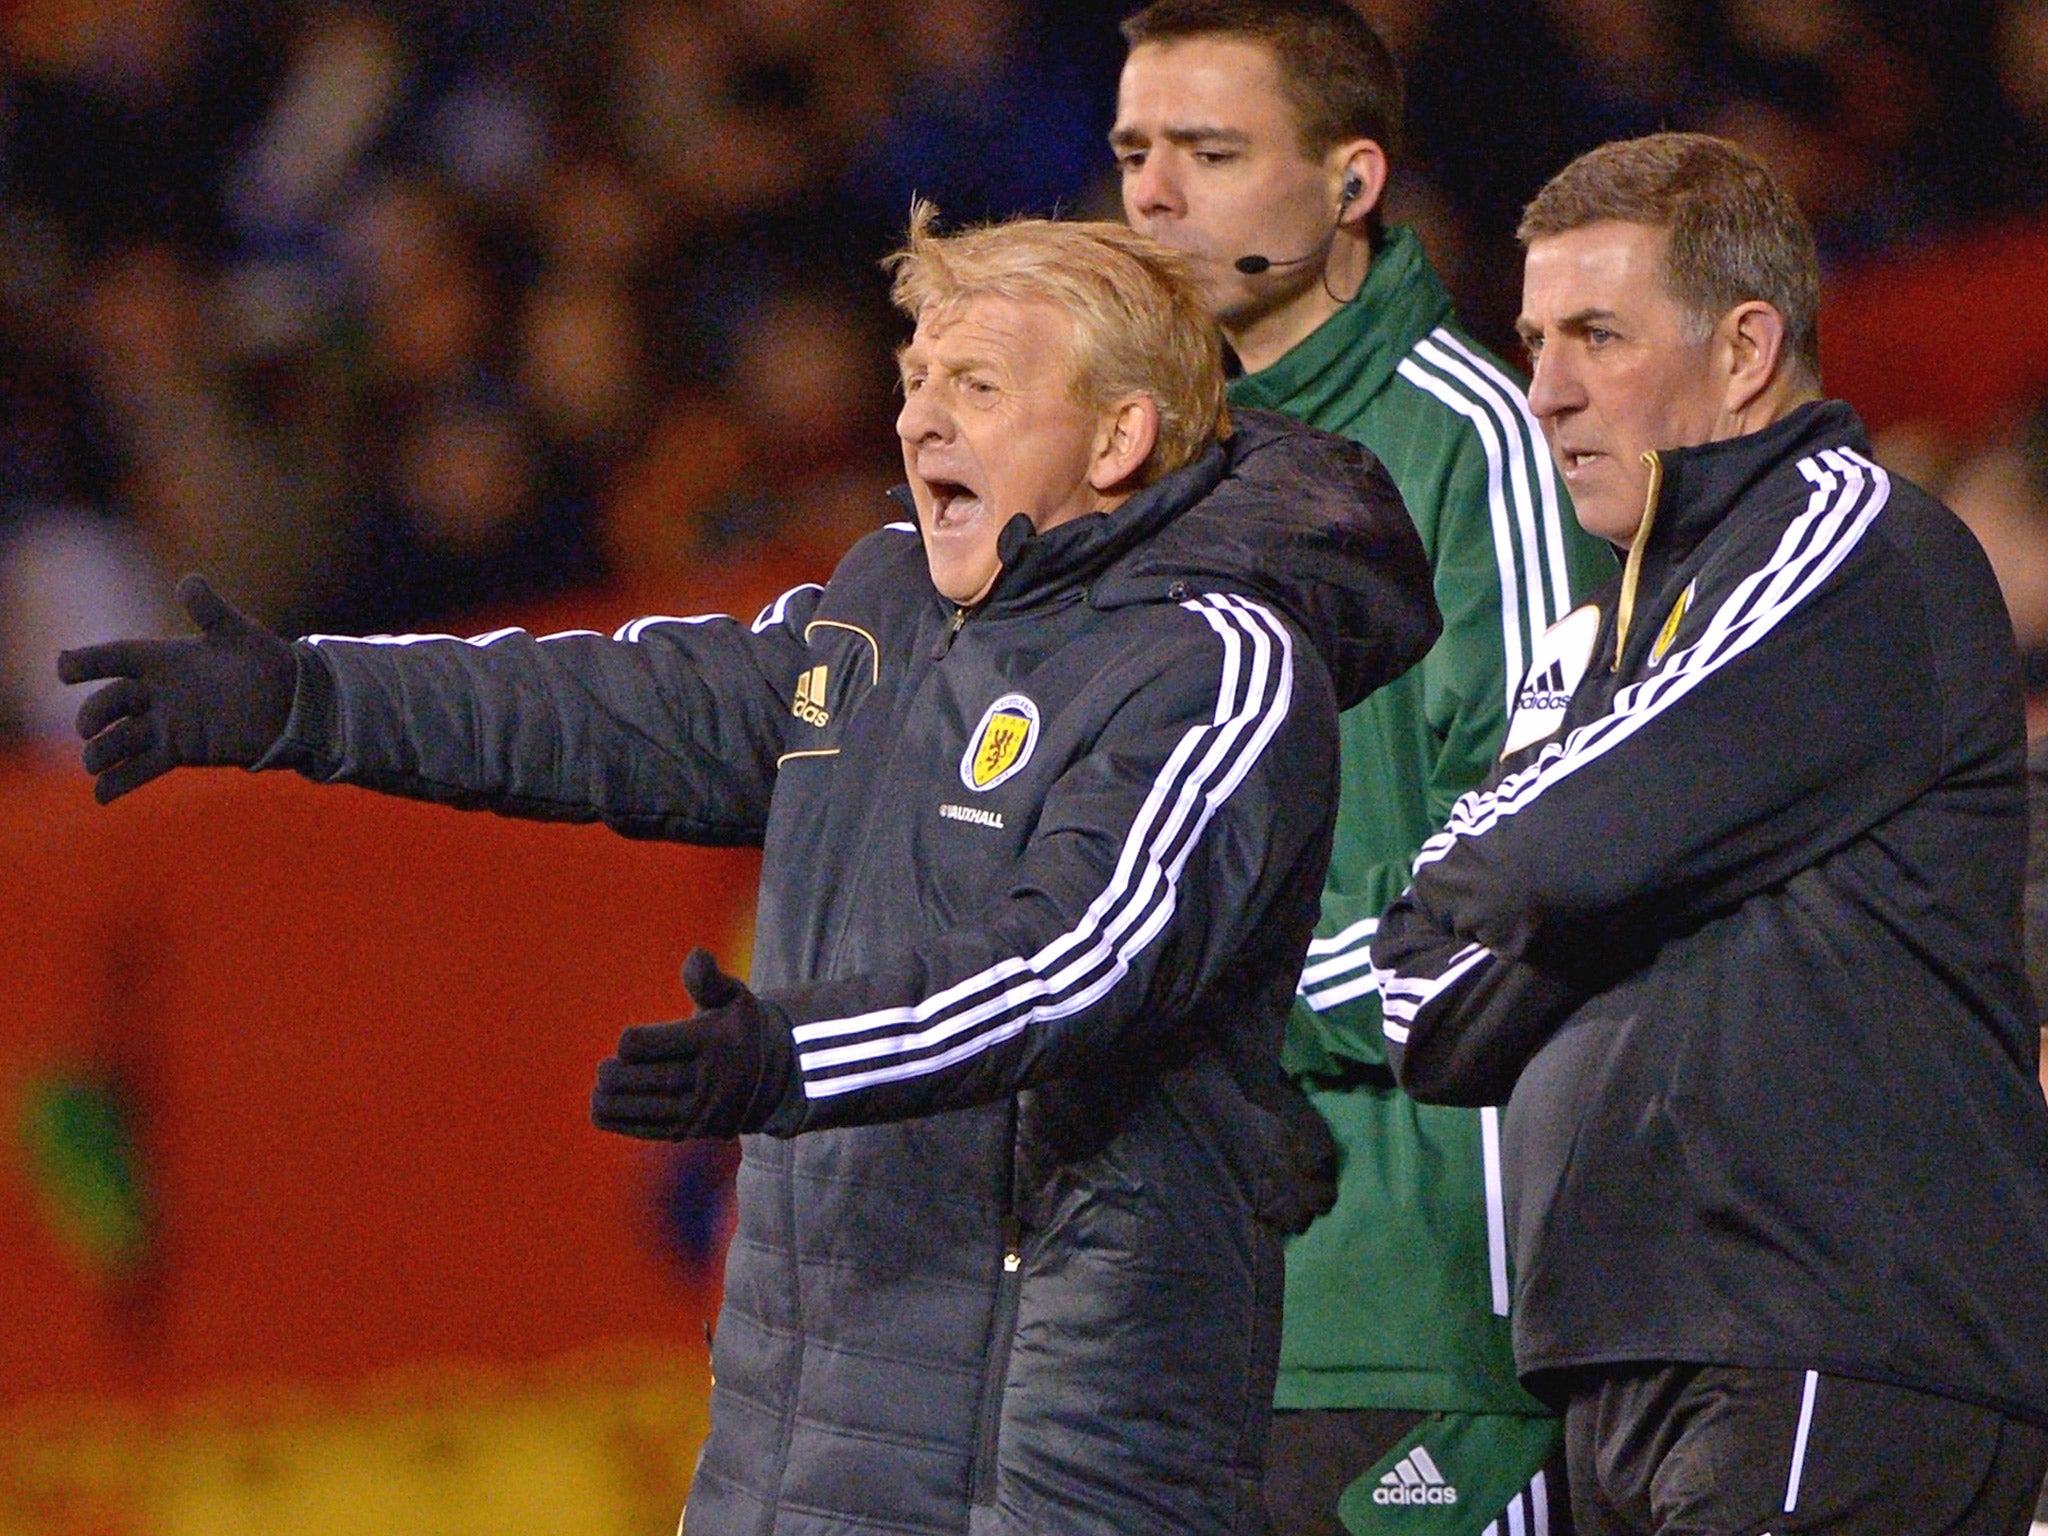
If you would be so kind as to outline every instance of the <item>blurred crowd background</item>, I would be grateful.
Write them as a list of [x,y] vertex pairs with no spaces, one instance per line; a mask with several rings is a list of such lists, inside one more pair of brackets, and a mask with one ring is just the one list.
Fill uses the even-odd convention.
[[[106,813],[91,807],[52,658],[61,646],[180,627],[168,591],[190,569],[286,633],[604,627],[640,613],[751,612],[891,515],[895,343],[882,268],[918,192],[957,222],[1029,213],[1119,216],[1109,129],[1127,4],[1035,0],[0,0],[0,868],[0,957],[10,1014],[0,1033],[0,1444],[0,1533],[650,1531],[671,1525],[702,1415],[702,1329],[715,1299],[729,1149],[630,1150],[582,1123],[587,1073],[620,1025],[675,1012],[674,962],[697,940],[745,967],[748,858],[651,847],[259,781],[189,774]],[[1411,101],[1388,214],[1416,226],[1472,327],[1512,358],[1520,205],[1576,152],[1663,126],[1715,131],[1749,144],[1793,187],[1820,235],[1826,382],[1865,414],[1885,462],[1950,498],[1992,554],[2048,720],[2048,0],[1359,0],[1406,65]],[[251,1381],[355,1383],[342,1395],[162,1414],[163,1402]],[[2048,791],[2033,896],[2048,935]]]
[[[0,738],[62,739],[74,704],[47,677],[57,646],[176,623],[165,597],[179,573],[198,568],[264,620],[290,631],[364,632],[733,607],[825,569],[848,542],[880,521],[895,469],[889,349],[900,336],[877,263],[899,236],[913,190],[959,221],[1038,211],[1115,217],[1116,189],[1106,148],[1125,6],[1078,0],[282,0],[8,0],[0,6]],[[1408,68],[1411,118],[1391,197],[1393,217],[1416,223],[1476,329],[1506,347],[1519,283],[1513,219],[1534,188],[1572,155],[1605,139],[1672,125],[1724,133],[1751,145],[1791,183],[1817,226],[1832,286],[2035,223],[2048,205],[2048,0],[1363,0]],[[1971,328],[2015,350],[2007,310],[2029,285],[1962,275],[1944,258],[1923,308],[1903,310],[1884,283],[1843,335],[1874,343],[1848,362],[1905,402],[1892,442],[1907,471],[1981,504],[1973,516],[2014,551],[2041,544],[2043,432],[2026,411],[2048,363],[2022,356],[1987,386]],[[1941,381],[1899,374],[1926,340],[1990,407],[1947,421]],[[2048,288],[2038,240],[2020,268]],[[2047,323],[2016,349],[2048,355]]]

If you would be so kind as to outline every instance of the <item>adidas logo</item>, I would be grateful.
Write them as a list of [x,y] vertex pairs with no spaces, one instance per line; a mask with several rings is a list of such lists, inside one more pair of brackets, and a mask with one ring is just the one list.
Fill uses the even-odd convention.
[[1383,1475],[1372,1496],[1375,1504],[1397,1506],[1452,1505],[1458,1502],[1458,1490],[1446,1480],[1424,1446],[1418,1445],[1401,1460],[1392,1471]]
[[797,718],[821,729],[829,723],[830,715],[824,704],[827,689],[828,667],[821,664],[806,671],[799,677],[792,712]]
[[1517,698],[1516,709],[1530,711],[1561,710],[1569,703],[1570,691],[1566,684],[1561,660],[1553,660],[1542,672],[1526,680]]

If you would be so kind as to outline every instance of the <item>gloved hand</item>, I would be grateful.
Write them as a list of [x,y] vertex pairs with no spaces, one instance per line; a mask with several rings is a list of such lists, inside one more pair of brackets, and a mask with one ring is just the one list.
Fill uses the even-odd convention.
[[1231,1064],[1232,1075],[1259,1116],[1251,1129],[1265,1155],[1265,1175],[1256,1198],[1256,1214],[1283,1232],[1297,1235],[1336,1204],[1341,1153],[1330,1127],[1299,1084],[1282,1070],[1276,1055],[1239,1055]]
[[689,1020],[628,1028],[622,1033],[616,1055],[599,1065],[590,1114],[597,1128],[646,1139],[672,1140],[733,1135],[777,1127],[773,1121],[789,1095],[796,1072],[796,1053],[788,1025],[739,981],[722,973],[708,951],[697,947],[684,962],[682,982],[699,1011]]
[[1259,1104],[1279,1122],[1274,1173],[1262,1195],[1258,1214],[1283,1232],[1296,1236],[1336,1204],[1341,1154],[1327,1122],[1295,1084],[1288,1082],[1284,1087],[1294,1091],[1276,1093]]
[[294,698],[298,668],[290,645],[223,602],[200,575],[188,575],[179,585],[175,595],[201,633],[193,638],[124,640],[64,651],[58,656],[58,677],[67,684],[110,678],[116,680],[91,694],[78,711],[77,730],[87,740],[82,763],[95,777],[95,798],[104,805],[176,766],[253,766],[282,735]]

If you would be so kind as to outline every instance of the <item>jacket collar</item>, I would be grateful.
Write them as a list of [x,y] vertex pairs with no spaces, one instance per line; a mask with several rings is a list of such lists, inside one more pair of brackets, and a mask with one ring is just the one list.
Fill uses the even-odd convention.
[[[1245,408],[1232,413],[1234,429],[1226,441],[1109,512],[1084,516],[1039,535],[1024,517],[1013,518],[998,540],[1003,567],[976,615],[1000,616],[1084,599],[1101,612],[1136,604],[1189,600],[1194,593],[1231,593],[1268,605],[1294,622],[1323,659],[1343,708],[1419,660],[1440,631],[1427,557],[1386,469],[1358,444],[1271,413]],[[965,617],[959,610],[933,655],[943,655]],[[911,507],[906,488],[891,493]],[[954,608],[932,591],[932,601]]]
[[1772,474],[1790,473],[1794,461],[1821,447],[1845,446],[1868,453],[1863,427],[1850,406],[1836,399],[1806,404],[1759,431],[1721,441],[1649,454],[1650,490],[1643,523],[1626,559],[1619,599],[1615,653],[1618,658],[1627,639],[1637,592],[1659,592],[1665,580],[1740,503]]
[[1451,316],[1451,300],[1425,257],[1419,237],[1408,227],[1393,227],[1373,257],[1365,282],[1355,297],[1268,368],[1233,380],[1229,391],[1233,404],[1276,410],[1300,419],[1319,420],[1338,400],[1374,394],[1385,385],[1416,343]]
[[1003,568],[982,607],[993,612],[1029,605],[1053,593],[1082,584],[1209,495],[1223,478],[1228,461],[1227,448],[1218,443],[1187,465],[1138,492],[1109,512],[1085,515],[1040,533],[1020,514],[1003,529],[997,545]]

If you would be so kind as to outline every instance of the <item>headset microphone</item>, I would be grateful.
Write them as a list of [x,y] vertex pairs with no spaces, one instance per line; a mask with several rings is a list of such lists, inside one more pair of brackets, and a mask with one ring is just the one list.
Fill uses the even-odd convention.
[[1236,270],[1246,275],[1257,275],[1276,267],[1287,267],[1313,260],[1323,254],[1322,248],[1299,257],[1280,261],[1276,261],[1261,254],[1249,254],[1239,258],[1233,264]]
[[[1245,275],[1258,275],[1272,269],[1295,266],[1326,256],[1335,235],[1334,226],[1331,235],[1315,250],[1295,258],[1275,260],[1262,254],[1248,254],[1236,259],[1233,264],[1235,269]],[[1342,210],[1363,191],[1362,181],[1355,175],[1346,176],[1340,195],[1339,224],[1341,224]]]

